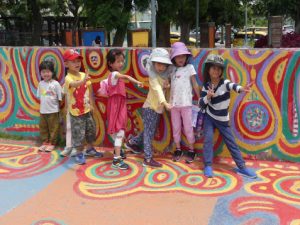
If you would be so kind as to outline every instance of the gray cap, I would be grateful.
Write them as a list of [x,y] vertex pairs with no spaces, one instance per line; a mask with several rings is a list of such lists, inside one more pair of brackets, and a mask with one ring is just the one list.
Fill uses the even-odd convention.
[[224,59],[219,55],[212,54],[208,55],[206,60],[205,63],[205,64],[209,63],[222,67],[224,67]]

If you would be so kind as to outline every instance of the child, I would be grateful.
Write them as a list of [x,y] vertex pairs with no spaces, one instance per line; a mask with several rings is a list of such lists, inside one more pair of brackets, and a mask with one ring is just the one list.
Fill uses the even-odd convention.
[[[107,62],[108,67],[111,72],[108,77],[108,93],[107,112],[108,128],[108,132],[112,137],[114,141],[114,158],[112,163],[112,167],[124,170],[128,169],[130,167],[122,160],[121,153],[121,148],[125,133],[127,122],[126,92],[125,88],[125,84],[124,80],[128,80],[136,84],[140,87],[143,87],[143,83],[140,82],[128,75],[124,75],[120,73],[124,65],[125,56],[121,50],[117,49],[111,49],[106,56]],[[124,159],[126,157],[123,155]]]
[[213,177],[212,163],[213,159],[213,136],[214,128],[218,129],[238,168],[236,168],[236,172],[244,176],[251,178],[256,178],[256,173],[247,168],[246,167],[240,151],[236,143],[233,135],[229,126],[229,114],[228,110],[230,101],[230,91],[233,90],[238,93],[245,92],[250,92],[250,88],[251,84],[243,87],[228,80],[223,80],[224,62],[222,57],[218,55],[210,54],[205,61],[204,76],[204,85],[202,89],[200,102],[200,107],[206,109],[206,112],[204,120],[204,141],[203,152],[205,168],[204,169],[204,175],[208,177]]
[[[68,93],[69,99],[68,106],[68,110],[70,114],[70,119],[72,130],[71,137],[72,135],[72,147],[76,149],[77,153],[75,159],[78,164],[85,164],[86,161],[85,156],[101,157],[104,155],[101,153],[96,151],[94,147],[93,148],[93,143],[95,140],[96,133],[95,128],[95,123],[92,116],[93,105],[92,96],[91,82],[89,77],[87,73],[80,72],[82,56],[78,52],[73,49],[68,49],[63,56],[65,63],[65,65],[68,69],[68,73],[65,79],[65,89]],[[83,154],[84,142],[86,140],[88,146],[84,156]]]
[[61,86],[56,79],[56,76],[54,68],[54,63],[51,61],[44,61],[40,64],[39,69],[42,79],[39,83],[37,91],[37,97],[40,98],[40,133],[43,144],[39,147],[38,151],[44,151],[48,152],[52,151],[57,143],[57,139],[59,128],[60,121],[59,120],[59,107],[60,103],[58,102],[62,100],[61,90]]
[[168,67],[172,64],[169,57],[169,53],[164,49],[160,48],[155,48],[152,52],[148,61],[146,67],[149,77],[149,90],[146,101],[143,106],[143,110],[142,115],[144,127],[144,131],[137,136],[132,138],[126,143],[126,147],[130,149],[135,153],[142,153],[139,147],[143,142],[144,148],[144,157],[143,166],[158,167],[162,167],[162,164],[158,162],[153,159],[152,147],[152,143],[160,116],[164,110],[164,106],[167,110],[171,110],[171,105],[166,101],[163,88],[165,83],[168,79],[169,73]]
[[192,110],[193,88],[197,96],[197,99],[199,99],[199,88],[197,84],[196,77],[195,78],[196,72],[193,65],[188,63],[188,58],[192,56],[183,42],[177,42],[172,45],[171,50],[171,60],[176,67],[176,68],[171,74],[171,88],[170,103],[172,107],[171,112],[171,116],[173,135],[174,140],[176,145],[176,149],[173,156],[173,161],[178,162],[183,154],[180,146],[181,134],[182,125],[189,144],[189,150],[187,154],[186,162],[189,163],[193,162],[195,156],[194,147],[195,139],[194,132],[192,124]]

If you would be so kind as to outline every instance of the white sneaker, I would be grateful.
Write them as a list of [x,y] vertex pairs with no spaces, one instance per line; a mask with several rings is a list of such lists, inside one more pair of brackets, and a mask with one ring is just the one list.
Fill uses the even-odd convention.
[[64,149],[60,154],[60,156],[65,157],[71,154],[72,150],[73,150],[72,147],[65,147]]
[[78,151],[74,148],[72,148],[72,150],[70,154],[71,158],[72,157],[76,156],[77,152]]

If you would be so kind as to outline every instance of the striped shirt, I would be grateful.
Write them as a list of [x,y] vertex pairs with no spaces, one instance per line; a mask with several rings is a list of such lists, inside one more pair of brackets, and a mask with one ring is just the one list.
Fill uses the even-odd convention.
[[209,91],[209,87],[210,83],[209,82],[205,84],[204,85],[202,89],[199,103],[201,108],[206,108],[206,112],[209,116],[218,121],[224,122],[228,122],[229,120],[229,110],[228,112],[230,101],[230,91],[233,90],[238,93],[240,93],[242,86],[239,85],[228,80],[221,79],[218,85],[214,88],[214,92],[215,94],[209,101],[207,97],[207,92]]

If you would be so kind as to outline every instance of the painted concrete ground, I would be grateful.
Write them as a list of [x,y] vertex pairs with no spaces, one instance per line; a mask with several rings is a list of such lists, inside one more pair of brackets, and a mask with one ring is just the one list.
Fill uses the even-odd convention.
[[231,159],[217,159],[214,165],[216,177],[209,179],[205,178],[202,171],[203,165],[199,158],[194,164],[175,163],[167,156],[156,158],[165,165],[160,169],[143,168],[141,164],[142,158],[130,154],[127,161],[132,169],[125,171],[119,171],[111,168],[111,152],[106,150],[104,159],[88,159],[87,164],[83,166],[76,165],[72,158],[61,158],[58,150],[48,153],[39,153],[36,146],[32,146],[31,142],[10,142],[1,140],[0,147],[0,224],[7,225],[93,225],[136,225],[162,225],[186,225],[218,224],[231,225],[274,225],[278,224],[295,225],[300,225],[300,163],[269,162],[265,161],[247,161],[247,165],[257,171],[258,179],[254,180],[241,177],[232,171],[234,165]]

